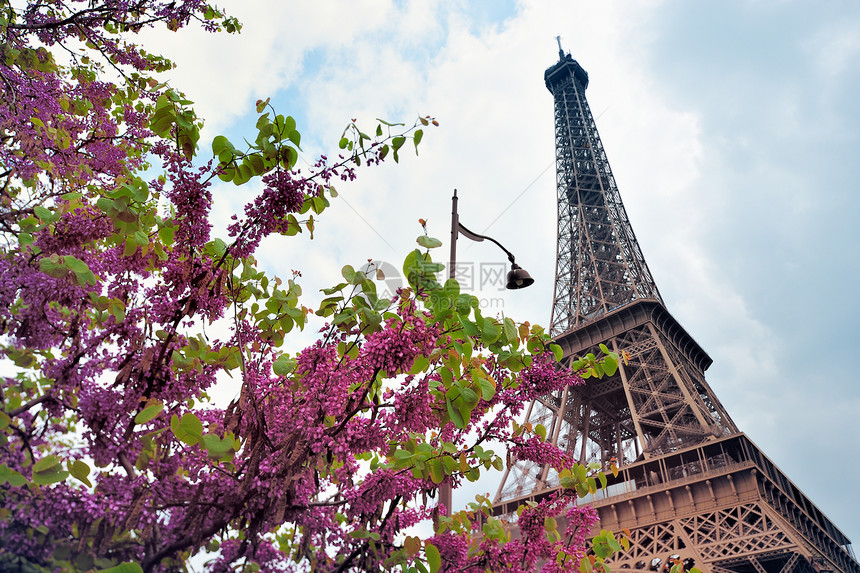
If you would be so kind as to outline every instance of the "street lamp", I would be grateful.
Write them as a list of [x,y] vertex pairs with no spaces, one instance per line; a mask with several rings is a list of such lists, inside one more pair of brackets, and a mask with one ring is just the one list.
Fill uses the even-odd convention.
[[[449,278],[455,278],[456,253],[457,239],[460,234],[476,242],[481,242],[488,240],[494,243],[506,253],[511,264],[511,270],[507,273],[506,284],[507,289],[514,290],[527,287],[534,283],[534,279],[530,277],[529,273],[516,264],[514,255],[496,240],[491,237],[477,234],[469,230],[459,222],[457,190],[455,188],[452,200],[451,247],[450,246]],[[446,480],[440,486],[440,502],[444,503],[450,514],[452,502],[452,487],[450,481]]]
[[506,253],[511,264],[511,270],[507,273],[506,289],[514,290],[527,287],[534,283],[534,280],[530,277],[529,273],[516,264],[514,255],[496,240],[491,237],[477,234],[469,230],[459,222],[457,190],[455,188],[452,203],[451,245],[450,250],[449,278],[455,278],[456,255],[457,239],[460,234],[476,242],[481,242],[488,240],[494,243]]

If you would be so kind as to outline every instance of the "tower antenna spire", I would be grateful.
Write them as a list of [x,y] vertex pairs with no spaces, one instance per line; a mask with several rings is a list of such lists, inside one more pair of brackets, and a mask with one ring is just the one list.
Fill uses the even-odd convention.
[[559,35],[560,36],[556,36],[557,44],[558,42],[559,52],[559,57],[561,61],[564,57],[564,54],[561,42],[561,36]]

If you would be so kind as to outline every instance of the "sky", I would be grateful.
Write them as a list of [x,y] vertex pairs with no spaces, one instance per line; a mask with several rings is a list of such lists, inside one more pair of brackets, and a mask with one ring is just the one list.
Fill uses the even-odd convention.
[[[512,251],[537,282],[527,290],[505,292],[493,278],[506,258],[493,244],[459,241],[458,260],[476,273],[473,286],[486,314],[548,324],[552,300],[556,242],[552,97],[543,84],[543,71],[558,60],[555,36],[590,75],[587,97],[638,241],[669,311],[715,360],[706,378],[736,423],[855,544],[860,544],[860,386],[857,382],[860,256],[860,3],[836,0],[814,5],[801,1],[729,0],[719,2],[534,0],[486,2],[456,0],[307,2],[261,0],[220,4],[245,25],[240,35],[156,32],[143,35],[140,41],[178,63],[169,81],[187,94],[206,121],[203,142],[223,133],[237,142],[253,133],[255,100],[269,97],[279,112],[294,116],[302,133],[303,163],[310,165],[321,152],[335,158],[342,130],[352,117],[372,129],[376,118],[412,123],[419,114],[435,116],[441,127],[426,130],[419,157],[403,152],[400,163],[359,170],[358,180],[338,186],[340,195],[318,221],[315,236],[267,241],[258,256],[267,269],[284,277],[299,269],[308,307],[322,299],[318,289],[338,283],[342,265],[362,266],[369,258],[397,270],[422,231],[417,219],[427,219],[429,233],[445,242],[436,259],[447,260],[452,190],[458,188],[460,221],[475,232],[491,235]],[[254,192],[223,183],[215,189],[218,227]],[[294,339],[295,349],[314,341],[313,327]]]

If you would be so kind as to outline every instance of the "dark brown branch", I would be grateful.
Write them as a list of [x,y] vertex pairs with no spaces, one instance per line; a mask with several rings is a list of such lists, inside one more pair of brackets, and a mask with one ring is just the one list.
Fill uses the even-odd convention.
[[341,573],[347,570],[347,569],[351,564],[354,559],[360,554],[364,552],[368,548],[368,544],[365,540],[365,542],[351,552],[350,554],[338,568],[335,573]]
[[198,532],[195,532],[195,536],[188,535],[168,545],[157,552],[151,557],[145,559],[142,565],[144,573],[151,573],[161,560],[176,552],[186,548],[194,544],[198,538],[208,538],[224,528],[228,524],[228,519],[221,519]]
[[356,414],[364,408],[363,404],[370,390],[375,383],[377,376],[380,372],[380,368],[376,368],[373,373],[368,382],[368,384],[358,402],[357,406],[348,414],[340,425],[330,433],[332,436],[336,435],[343,430],[348,421],[353,418]]
[[7,412],[7,413],[11,419],[27,411],[31,408],[37,405],[53,398],[49,394],[44,394],[33,399],[19,407]]
[[56,29],[71,24],[77,24],[78,21],[85,16],[91,14],[103,13],[110,14],[116,10],[111,8],[99,7],[101,8],[91,8],[77,12],[62,20],[51,22],[46,22],[38,24],[15,24],[11,23],[7,24],[7,28],[13,30],[32,31],[52,29]]

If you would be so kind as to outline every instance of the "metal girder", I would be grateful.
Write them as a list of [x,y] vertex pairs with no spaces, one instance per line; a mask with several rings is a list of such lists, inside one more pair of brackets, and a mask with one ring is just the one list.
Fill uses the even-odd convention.
[[647,298],[662,300],[640,250],[622,203],[591,112],[584,95],[585,85],[576,76],[575,72],[546,84],[555,98],[556,179],[558,198],[558,229],[556,283],[550,331],[556,335],[637,299]]

